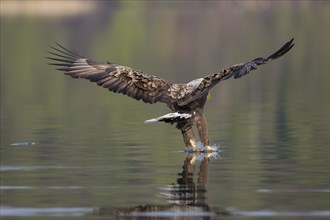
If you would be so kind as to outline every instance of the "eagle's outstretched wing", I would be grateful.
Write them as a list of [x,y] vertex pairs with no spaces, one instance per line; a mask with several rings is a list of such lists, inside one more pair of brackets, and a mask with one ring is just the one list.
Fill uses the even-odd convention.
[[151,75],[146,74],[128,67],[109,63],[104,64],[93,61],[82,56],[73,51],[69,50],[58,44],[56,45],[59,47],[51,47],[52,51],[48,53],[52,55],[46,58],[56,62],[49,63],[50,65],[54,65],[59,67],[57,70],[63,71],[67,75],[71,76],[73,78],[84,78],[96,83],[101,86],[113,92],[124,94],[138,100],[142,99],[145,103],[153,103],[158,102],[170,103],[174,101],[168,92],[173,84],[167,81]]
[[224,69],[217,73],[204,77],[201,81],[198,87],[193,91],[192,91],[177,101],[178,105],[182,106],[186,105],[199,98],[206,95],[209,91],[212,88],[218,83],[223,80],[225,80],[233,77],[236,79],[241,77],[249,73],[253,70],[257,69],[257,66],[265,64],[269,61],[279,58],[285,54],[294,46],[293,42],[294,38],[292,38],[289,42],[285,43],[281,48],[274,53],[265,58],[257,58],[248,62],[234,65],[228,68]]

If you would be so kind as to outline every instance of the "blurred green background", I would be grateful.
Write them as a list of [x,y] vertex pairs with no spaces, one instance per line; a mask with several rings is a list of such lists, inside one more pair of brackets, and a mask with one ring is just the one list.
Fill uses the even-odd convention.
[[[261,179],[256,178],[253,183],[276,179],[276,175],[267,175],[271,170],[285,163],[283,170],[288,169],[289,164],[302,169],[296,172],[305,173],[303,177],[290,173],[287,178],[299,185],[327,188],[329,157],[329,1],[24,1],[5,1],[1,0],[1,165],[71,165],[111,163],[108,165],[133,164],[141,160],[154,164],[165,164],[170,161],[180,167],[183,160],[170,159],[172,151],[185,149],[180,132],[167,125],[146,126],[143,121],[169,112],[163,104],[149,105],[121,95],[111,93],[84,80],[73,80],[47,65],[46,57],[50,46],[57,42],[87,57],[103,62],[108,61],[132,67],[147,73],[159,76],[173,82],[186,82],[218,71],[223,68],[258,57],[269,55],[294,36],[296,44],[290,52],[280,59],[261,67],[244,78],[224,81],[211,91],[211,98],[205,109],[208,121],[211,142],[218,143],[226,149],[225,157],[241,160],[241,163],[220,164],[234,171],[231,181],[222,184],[226,187],[233,188],[249,175],[251,170],[263,170]],[[176,173],[175,169],[163,167],[159,169],[148,166],[148,172],[155,175],[147,177],[160,184],[168,183],[172,177],[163,174]],[[5,173],[1,179],[2,185],[16,185],[23,180],[17,175]],[[29,141],[38,143],[30,148],[12,148],[10,144],[22,141]],[[115,153],[124,151],[121,159],[119,164]],[[117,178],[129,178],[124,170]],[[264,164],[265,160],[275,160],[277,164]],[[122,200],[133,197],[128,190]],[[12,196],[9,203],[21,203]],[[236,196],[238,202],[246,194]],[[210,184],[210,189],[216,189],[217,185]],[[216,200],[215,196],[210,195],[211,200]]]

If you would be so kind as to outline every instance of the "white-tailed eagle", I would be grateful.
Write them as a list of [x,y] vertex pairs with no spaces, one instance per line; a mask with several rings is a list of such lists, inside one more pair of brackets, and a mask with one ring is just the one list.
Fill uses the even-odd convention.
[[251,71],[257,69],[257,66],[265,64],[269,61],[276,59],[287,53],[294,45],[292,38],[290,41],[286,43],[276,52],[265,58],[257,58],[245,63],[237,64],[213,74],[197,79],[185,84],[179,84],[170,82],[152,75],[146,74],[140,71],[124,66],[111,63],[100,63],[89,59],[81,55],[58,44],[57,47],[51,47],[52,51],[48,53],[52,56],[46,57],[53,61],[50,65],[58,66],[57,70],[62,71],[73,78],[82,78],[87,79],[115,93],[121,93],[137,100],[141,100],[151,104],[158,102],[165,103],[172,112],[163,116],[153,119],[147,120],[146,123],[161,121],[167,123],[175,124],[177,129],[181,131],[187,149],[194,152],[198,150],[196,144],[195,138],[192,125],[196,125],[199,135],[205,151],[210,151],[208,135],[207,124],[203,111],[210,89],[223,80],[231,78],[239,78],[247,74]]

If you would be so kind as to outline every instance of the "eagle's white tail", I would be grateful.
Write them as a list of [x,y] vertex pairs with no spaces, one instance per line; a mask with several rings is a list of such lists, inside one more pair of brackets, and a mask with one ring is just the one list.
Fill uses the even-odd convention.
[[183,113],[176,112],[172,113],[169,113],[165,115],[161,116],[157,118],[147,120],[144,122],[145,124],[150,123],[160,122],[171,123],[171,124],[182,120],[186,120],[192,117],[193,116],[189,113]]

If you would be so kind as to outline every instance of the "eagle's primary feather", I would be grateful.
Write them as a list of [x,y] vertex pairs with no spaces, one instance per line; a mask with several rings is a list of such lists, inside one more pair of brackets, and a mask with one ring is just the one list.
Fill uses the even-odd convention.
[[73,78],[84,78],[96,83],[96,84],[116,93],[121,93],[129,96],[137,100],[141,100],[147,103],[154,103],[159,101],[164,103],[171,102],[172,97],[168,94],[168,90],[172,87],[172,83],[152,75],[145,74],[137,70],[124,66],[108,63],[104,64],[91,60],[79,55],[73,51],[69,50],[58,44],[57,43],[58,48],[50,47],[57,52],[48,52],[54,56],[47,58],[56,62],[51,63],[51,65],[59,66],[58,70],[62,71]]
[[[109,63],[100,63],[86,58],[71,50],[65,48],[59,44],[55,47],[51,46],[52,51],[49,51],[50,56],[46,57],[51,61],[50,65],[58,66],[57,70],[62,71],[73,78],[82,78],[87,79],[115,93],[121,93],[133,98],[139,100],[152,104],[158,102],[166,103],[167,105],[174,113],[173,115],[168,114],[164,116],[157,118],[158,121],[173,122],[177,124],[177,128],[181,130],[187,148],[191,148],[196,149],[192,126],[196,123],[200,138],[206,148],[208,145],[207,128],[206,121],[203,110],[209,90],[221,81],[231,78],[239,78],[249,73],[260,65],[266,64],[268,61],[276,59],[287,53],[294,45],[293,38],[286,43],[278,50],[265,58],[257,58],[245,63],[237,64],[213,74],[200,78],[194,80],[186,84],[178,84],[167,81],[156,76],[150,75],[126,66]],[[193,117],[176,117],[185,114],[191,115]],[[176,116],[175,118],[171,119],[172,116]],[[166,118],[166,120],[159,120],[160,119]]]

